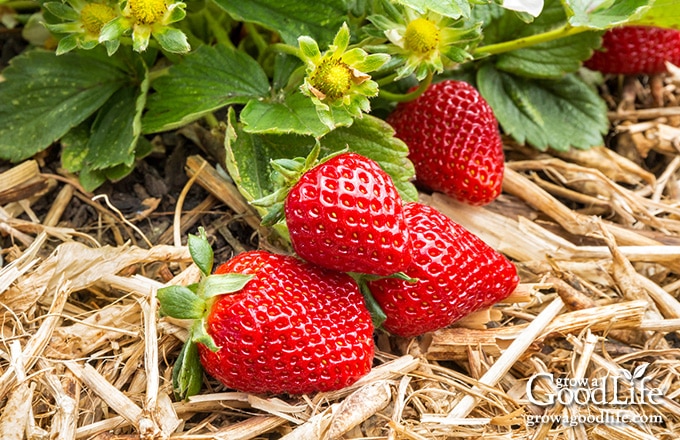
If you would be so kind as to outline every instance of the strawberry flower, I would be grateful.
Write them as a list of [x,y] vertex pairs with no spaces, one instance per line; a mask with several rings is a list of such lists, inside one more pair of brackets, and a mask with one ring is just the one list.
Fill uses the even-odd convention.
[[370,111],[369,97],[378,95],[378,85],[366,72],[375,71],[385,64],[390,56],[386,54],[367,54],[363,49],[357,48],[348,49],[350,35],[348,26],[344,23],[326,52],[322,54],[315,40],[304,35],[298,39],[300,51],[300,57],[306,65],[306,76],[301,87],[302,93],[310,97],[314,103],[321,121],[331,129],[335,126],[333,115],[334,109],[344,109],[353,117],[361,117],[363,112]]
[[[103,26],[120,15],[120,10],[115,4],[104,2],[88,2],[84,0],[68,0],[68,3],[50,2],[44,4],[45,8],[52,14],[64,22],[58,23],[45,24],[49,30],[57,34],[69,34],[60,39],[55,54],[60,55],[77,48],[88,50],[92,49],[99,44],[100,33]],[[105,44],[109,52],[114,51],[118,48],[119,41],[107,41]]]
[[429,74],[442,73],[447,63],[460,63],[466,60],[472,59],[472,55],[467,51],[470,45],[481,38],[481,22],[470,26],[460,19],[455,19],[441,15],[431,11],[423,14],[405,6],[401,11],[392,6],[382,15],[375,15],[368,18],[383,34],[389,40],[388,44],[373,46],[372,50],[390,54],[403,65],[396,70],[398,80],[415,73],[417,79],[422,80]]
[[190,50],[186,35],[180,30],[168,26],[183,19],[186,14],[185,10],[186,4],[180,1],[166,0],[127,0],[123,2],[122,14],[102,27],[99,42],[116,41],[122,37],[131,33],[134,51],[141,52],[146,50],[152,36],[165,51],[176,53],[184,53]]

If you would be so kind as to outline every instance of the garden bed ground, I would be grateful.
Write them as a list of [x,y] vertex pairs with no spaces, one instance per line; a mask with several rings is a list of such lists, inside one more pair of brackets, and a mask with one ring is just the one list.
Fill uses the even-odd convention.
[[[198,124],[154,139],[156,150],[124,181],[103,186],[94,195],[81,190],[76,178],[60,171],[57,148],[22,164],[0,164],[0,303],[2,310],[0,345],[0,439],[275,439],[349,438],[430,439],[458,438],[569,439],[676,439],[680,430],[680,240],[680,92],[680,74],[654,78],[612,78],[601,91],[610,104],[612,128],[605,147],[582,151],[540,153],[506,140],[507,169],[502,197],[484,208],[466,207],[439,194],[421,194],[422,201],[436,206],[515,261],[523,282],[508,300],[451,327],[417,339],[403,340],[378,333],[375,366],[370,374],[346,390],[299,397],[250,395],[226,390],[207,377],[201,394],[184,403],[172,398],[171,369],[187,331],[181,322],[158,318],[154,290],[166,283],[191,283],[199,276],[184,246],[187,233],[205,226],[220,261],[250,248],[276,248],[238,192],[218,171],[220,133],[207,133]],[[552,396],[568,398],[571,389],[583,402],[540,406]],[[528,395],[527,383],[540,374],[552,374],[555,380],[536,380]],[[596,400],[593,394],[601,386],[607,387]]]

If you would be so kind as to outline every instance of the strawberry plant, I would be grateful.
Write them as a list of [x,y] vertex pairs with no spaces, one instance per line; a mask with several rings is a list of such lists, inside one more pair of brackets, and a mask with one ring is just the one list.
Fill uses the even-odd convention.
[[[680,16],[680,6],[671,0],[547,1],[301,0],[260,1],[202,0],[38,0],[34,3],[0,0],[5,8],[20,7],[33,14],[25,27],[49,31],[3,70],[0,92],[0,159],[18,162],[50,148],[58,149],[63,169],[77,174],[88,191],[130,173],[138,159],[152,152],[151,136],[199,122],[224,141],[223,166],[244,197],[307,263],[297,258],[260,251],[240,254],[213,272],[213,256],[204,236],[188,238],[192,257],[204,276],[191,286],[169,286],[158,291],[161,314],[190,321],[189,336],[173,371],[174,390],[181,399],[199,391],[202,368],[229,387],[249,392],[298,393],[333,390],[351,384],[371,368],[375,325],[399,336],[414,336],[446,326],[468,313],[509,296],[519,279],[512,263],[435,210],[419,204],[414,180],[474,204],[492,203],[500,190],[504,166],[500,134],[539,150],[585,149],[601,144],[608,127],[606,107],[584,69],[615,28],[634,29],[639,26],[674,27]],[[462,176],[449,175],[451,166],[463,171]]]
[[398,102],[415,99],[433,82],[449,79],[465,80],[478,89],[491,106],[504,134],[538,149],[588,148],[600,144],[607,125],[604,103],[578,70],[600,45],[602,32],[619,25],[672,26],[680,14],[677,4],[667,0],[623,0],[589,3],[556,0],[481,4],[462,0],[429,3],[419,0],[234,2],[227,0],[210,0],[188,3],[172,0],[37,1],[28,25],[46,28],[52,35],[31,41],[36,45],[17,58],[2,72],[4,80],[0,85],[0,158],[19,162],[58,142],[63,168],[78,174],[85,189],[94,189],[107,179],[116,180],[128,174],[137,160],[152,151],[148,135],[178,128],[199,120],[219,132],[226,130],[227,169],[247,199],[256,200],[276,190],[270,161],[303,157],[318,143],[323,157],[346,148],[377,161],[392,177],[403,198],[415,201],[414,170],[408,159],[408,148],[383,120]]

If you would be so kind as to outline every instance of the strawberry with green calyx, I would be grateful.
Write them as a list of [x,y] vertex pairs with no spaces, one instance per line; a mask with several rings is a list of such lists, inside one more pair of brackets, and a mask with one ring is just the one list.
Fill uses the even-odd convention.
[[323,267],[343,272],[356,272],[378,275],[389,275],[404,270],[411,261],[409,233],[404,222],[401,198],[390,177],[372,160],[355,153],[343,153],[324,162],[305,173],[288,193],[285,203],[285,218],[294,250],[302,258]]
[[253,276],[245,274],[231,274],[211,275],[213,264],[213,252],[207,240],[204,228],[199,228],[199,235],[188,235],[188,247],[193,260],[202,273],[200,282],[187,286],[169,286],[158,289],[157,295],[160,305],[159,312],[160,316],[168,316],[179,319],[193,320],[189,337],[182,349],[173,370],[173,385],[176,397],[180,399],[184,399],[198,392],[202,383],[201,368],[196,344],[200,343],[214,350],[218,349],[213,340],[206,332],[205,323],[205,316],[216,296],[236,292],[242,289]]
[[[373,356],[373,326],[357,284],[348,275],[325,270],[289,256],[278,255],[263,251],[253,251],[240,254],[218,267],[214,274],[206,277],[242,277],[248,280],[234,293],[211,297],[201,318],[196,318],[198,307],[181,305],[176,309],[195,311],[178,313],[179,317],[196,319],[190,339],[180,355],[173,376],[178,396],[183,398],[200,389],[198,358],[204,370],[228,387],[244,392],[301,394],[334,390],[348,386],[370,370]],[[171,289],[167,295],[159,294],[162,312],[177,312],[166,303],[172,294]]]
[[497,121],[491,108],[477,90],[469,84],[461,81],[447,80],[432,85],[415,100],[399,104],[386,121],[395,128],[396,136],[409,145],[409,156],[415,167],[417,181],[432,190],[439,191],[459,200],[474,205],[485,205],[496,199],[501,192],[504,169],[504,155]]
[[411,337],[442,328],[476,310],[490,306],[510,295],[519,282],[515,266],[501,254],[490,247],[479,238],[433,208],[419,203],[409,203],[403,208],[407,226],[410,230],[414,254],[412,263],[404,273],[413,280],[403,280],[395,278],[385,278],[368,282],[368,288],[387,317],[382,328],[398,336]]
[[[300,157],[292,159],[284,158],[271,160],[270,164],[273,170],[271,179],[276,188],[272,193],[259,199],[253,200],[251,204],[266,211],[262,218],[262,225],[267,226],[272,226],[284,220],[284,203],[291,189],[303,174],[319,164],[320,144],[317,142],[305,159]],[[346,151],[342,151],[324,158],[327,160]]]
[[211,375],[230,387],[245,392],[304,394],[315,392],[336,390],[352,384],[370,370],[374,351],[371,318],[356,284],[348,275],[322,269],[293,257],[273,254],[262,251],[253,251],[239,255],[217,268],[216,273],[230,272],[254,275],[252,280],[239,293],[217,297],[206,320],[207,330],[221,348],[215,352],[200,343],[198,347],[203,367]]
[[262,221],[270,225],[284,216],[293,250],[303,259],[325,268],[345,272],[353,272],[386,276],[402,271],[410,263],[411,253],[408,229],[405,225],[402,212],[402,200],[391,178],[375,161],[356,153],[342,152],[326,158],[317,164],[318,146],[306,160],[273,160],[272,165],[285,184],[271,195],[252,203],[257,206],[268,207],[269,211]]
[[680,30],[647,26],[623,26],[610,29],[603,35],[602,46],[600,50],[594,52],[593,56],[583,64],[588,68],[602,73],[631,75],[663,73],[667,71],[666,61],[676,65],[680,65]]

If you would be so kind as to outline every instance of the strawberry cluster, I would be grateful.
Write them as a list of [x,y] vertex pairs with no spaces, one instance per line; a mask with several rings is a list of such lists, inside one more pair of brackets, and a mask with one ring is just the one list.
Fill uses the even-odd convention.
[[[192,256],[205,275],[197,286],[164,288],[158,292],[162,314],[194,320],[190,339],[183,350],[173,376],[178,397],[185,397],[200,390],[199,360],[204,370],[228,387],[247,392],[301,394],[339,389],[351,384],[370,370],[374,352],[373,335],[376,325],[397,336],[414,337],[441,328],[478,309],[488,307],[510,295],[519,282],[515,266],[500,253],[432,207],[415,202],[404,203],[389,175],[374,161],[357,153],[345,152],[307,167],[295,183],[273,198],[280,206],[296,256],[279,255],[264,251],[241,253],[212,272],[212,252],[204,237],[190,236],[189,245]],[[495,152],[490,170],[484,171],[484,157],[462,166],[458,160],[449,170],[462,168],[469,181],[477,175],[479,183],[465,183],[483,193],[485,202],[498,195],[497,182],[489,185],[489,178],[500,179]],[[461,112],[480,119],[482,137],[492,132],[487,113],[467,110]],[[474,156],[469,145],[456,153],[432,152],[431,156],[443,154],[442,162],[457,156]],[[456,82],[450,90],[464,89],[458,104],[472,96],[467,85]],[[432,132],[456,130],[461,111],[451,113],[458,120]],[[403,107],[393,121],[408,120]],[[419,156],[428,156],[422,151],[413,154],[417,169]],[[451,144],[438,151],[455,148]],[[446,112],[446,102],[439,111]]]

